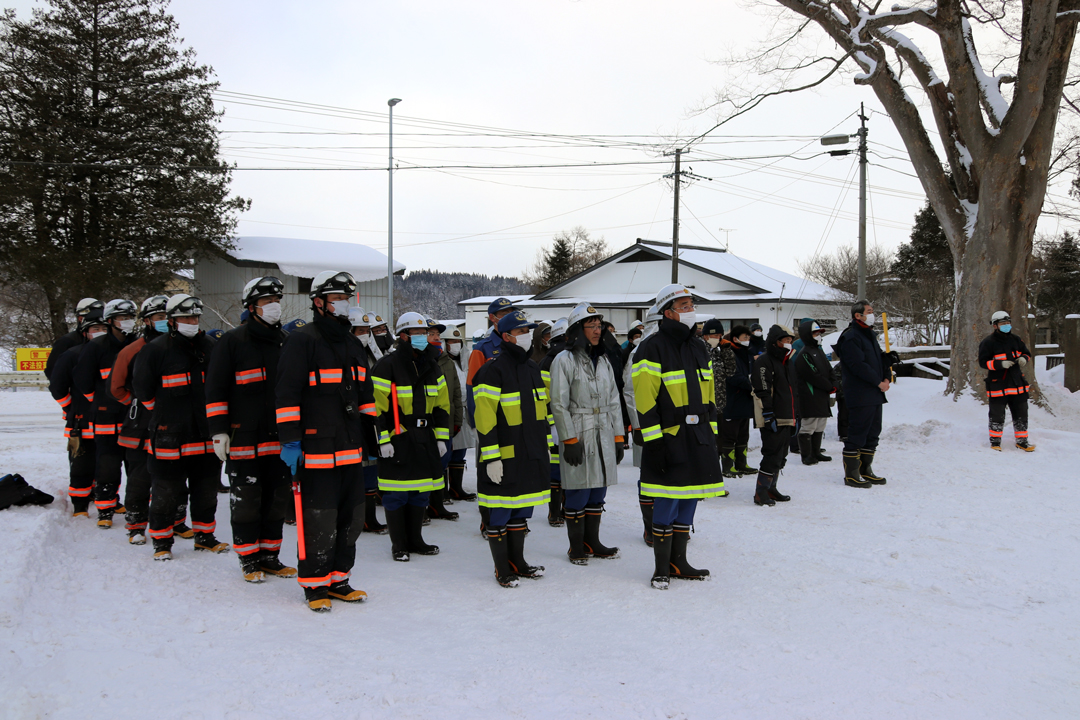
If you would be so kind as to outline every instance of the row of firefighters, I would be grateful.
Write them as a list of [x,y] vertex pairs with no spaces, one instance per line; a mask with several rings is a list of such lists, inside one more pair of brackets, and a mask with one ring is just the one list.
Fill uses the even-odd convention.
[[[571,563],[619,556],[599,539],[605,499],[632,435],[645,542],[654,549],[653,587],[667,588],[671,578],[705,579],[710,573],[687,562],[686,550],[698,500],[725,495],[724,476],[757,473],[756,504],[768,506],[791,499],[775,487],[797,424],[804,463],[826,460],[820,442],[836,382],[817,340],[822,331],[810,320],[799,326],[802,348],[794,354],[794,332],[775,324],[763,339],[757,329],[737,326],[724,338],[714,325],[699,326],[691,292],[677,283],[662,289],[644,322],[620,349],[602,315],[583,302],[564,319],[540,327],[504,297],[490,304],[488,335],[478,337],[466,362],[461,331],[411,311],[398,317],[392,340],[381,317],[350,305],[357,286],[348,272],[327,271],[314,278],[310,293],[314,321],[281,324],[282,283],[275,277],[254,278],[243,290],[244,322],[215,339],[200,326],[202,302],[187,294],[150,297],[138,308],[128,300],[79,302],[77,329],[57,341],[49,361],[50,390],[65,411],[73,515],[86,517],[92,496],[101,529],[123,512],[130,544],[152,542],[154,560],[170,560],[175,536],[193,538],[196,551],[227,552],[230,545],[217,541],[215,516],[222,462],[229,481],[232,539],[245,581],[261,582],[267,574],[298,579],[311,610],[329,611],[332,599],[360,603],[367,595],[349,584],[361,530],[389,534],[394,561],[440,552],[422,537],[430,518],[457,519],[444,500],[477,500],[498,583],[508,588],[545,570],[524,560],[524,541],[535,506],[549,506],[548,522],[566,528]],[[837,346],[850,419],[844,450],[845,483],[860,488],[886,482],[871,469],[894,354],[881,353],[874,335],[872,307],[862,302],[854,308],[852,324]],[[279,558],[287,510],[296,511],[298,568],[287,567]],[[748,467],[746,452],[751,417],[763,435],[761,469]],[[477,494],[467,493],[462,484],[467,449],[477,453]],[[128,479],[123,504],[118,496],[122,470]],[[384,507],[386,526],[376,520],[376,501]],[[987,367],[1005,363],[997,352]],[[804,384],[817,402],[805,402]]]

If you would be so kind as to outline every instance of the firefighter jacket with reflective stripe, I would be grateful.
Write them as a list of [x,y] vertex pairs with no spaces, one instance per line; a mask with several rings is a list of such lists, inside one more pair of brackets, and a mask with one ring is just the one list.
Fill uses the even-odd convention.
[[279,327],[270,327],[252,317],[239,327],[227,332],[217,341],[211,356],[206,385],[207,416],[211,435],[226,434],[230,437],[230,460],[251,460],[265,455],[280,455],[274,385],[278,375],[278,362],[286,335]]
[[[316,314],[315,320],[290,334],[281,351],[276,376],[276,422],[280,443],[301,441],[302,467],[309,470],[332,469],[336,467],[362,463],[365,443],[374,449],[372,421],[375,411],[370,374],[362,345],[337,318]],[[259,369],[250,367],[240,379],[253,379]]]
[[135,336],[127,336],[122,339],[116,338],[114,330],[110,328],[108,332],[88,342],[75,369],[75,379],[78,390],[85,395],[90,403],[90,418],[93,423],[95,435],[117,436],[128,408],[114,398],[109,390],[111,373],[118,354],[121,350],[135,340]]
[[189,339],[173,331],[146,344],[136,356],[133,377],[133,387],[137,398],[151,413],[147,451],[160,460],[172,460],[213,452],[205,408],[205,375],[214,343],[203,331]]
[[109,391],[114,398],[126,407],[117,443],[126,448],[135,449],[141,448],[149,434],[149,418],[152,411],[144,406],[134,395],[132,380],[135,359],[137,355],[147,344],[162,335],[150,327],[144,327],[141,336],[124,347],[117,356],[109,379]]
[[644,446],[641,461],[641,492],[644,496],[689,499],[720,495],[724,488],[716,445],[717,421],[712,371],[706,344],[681,322],[666,318],[661,321],[659,330],[642,341],[635,354],[632,375],[635,403]]
[[372,377],[377,413],[378,443],[392,443],[394,450],[394,457],[378,459],[378,484],[381,491],[411,491],[426,492],[443,487],[443,474],[439,441],[450,441],[451,432],[450,403],[447,383],[438,365],[437,346],[429,345],[423,352],[414,350],[408,342],[400,342],[378,362],[372,372]]
[[[516,509],[545,504],[550,500],[549,419],[547,393],[539,366],[528,358],[528,354],[516,345],[503,343],[496,358],[482,367],[474,376],[473,389],[479,458],[477,492],[481,506]],[[490,480],[487,469],[491,461],[502,461],[502,481],[498,485]]]
[[50,354],[47,359],[44,371],[46,378],[51,380],[51,375],[56,362],[69,350],[84,343],[85,339],[82,333],[77,329],[69,332],[57,339],[53,344]]
[[764,427],[763,413],[772,412],[778,425],[783,426],[792,426],[796,425],[797,409],[794,389],[797,381],[793,362],[789,360],[787,350],[776,343],[771,332],[765,352],[754,359],[751,377],[755,401],[755,426],[759,428]]
[[[550,412],[561,441],[574,440],[584,448],[584,462],[576,467],[564,462],[560,464],[561,486],[566,490],[597,488],[617,484],[615,438],[624,436],[626,431],[622,426],[622,407],[619,388],[615,378],[616,373],[602,347],[591,350],[579,345],[561,352],[551,365]],[[566,447],[560,443],[559,453]]]
[[[988,397],[994,398],[1026,395],[1030,389],[1024,375],[1023,370],[1018,362],[1019,358],[1024,357],[1031,362],[1031,354],[1022,340],[1012,332],[1004,333],[996,329],[993,333],[982,340],[979,347],[978,361],[980,366],[988,369],[985,384]],[[1003,367],[1002,363],[1010,360],[1014,363],[1008,368]],[[1028,364],[1034,371],[1033,364]]]
[[90,404],[86,397],[74,387],[74,372],[81,353],[86,347],[85,343],[71,347],[60,355],[53,367],[49,387],[51,395],[63,408],[65,420],[65,437],[74,437],[91,440],[94,436],[92,423],[89,418]]

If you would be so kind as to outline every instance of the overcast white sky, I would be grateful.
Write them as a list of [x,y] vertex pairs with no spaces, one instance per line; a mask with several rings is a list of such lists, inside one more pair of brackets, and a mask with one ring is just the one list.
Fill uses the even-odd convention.
[[[537,250],[557,232],[581,225],[619,250],[640,237],[670,241],[672,220],[671,162],[656,149],[674,135],[689,138],[713,126],[716,114],[693,112],[734,77],[734,70],[715,62],[761,38],[769,17],[726,1],[548,0],[541,2],[364,2],[337,0],[303,3],[268,0],[175,0],[171,7],[187,44],[196,49],[200,61],[213,66],[221,83],[225,156],[242,167],[384,168],[352,171],[237,171],[234,191],[254,202],[239,224],[239,234],[361,242],[385,251],[387,238],[387,98],[403,98],[395,113],[395,256],[409,267],[517,275],[532,263]],[[733,253],[788,271],[797,271],[797,261],[857,240],[858,191],[856,158],[822,156],[818,135],[856,131],[859,101],[865,102],[870,118],[870,240],[892,248],[907,239],[914,215],[925,200],[898,137],[871,93],[843,78],[814,92],[768,101],[754,112],[714,132],[684,163],[703,179],[682,189],[681,242],[714,247],[729,241]],[[597,162],[628,163],[613,167],[525,169],[408,169],[412,166],[582,164]],[[226,93],[240,93],[357,110],[289,112]],[[38,2],[6,0],[23,15]],[[590,137],[586,140],[537,138],[538,134]]]

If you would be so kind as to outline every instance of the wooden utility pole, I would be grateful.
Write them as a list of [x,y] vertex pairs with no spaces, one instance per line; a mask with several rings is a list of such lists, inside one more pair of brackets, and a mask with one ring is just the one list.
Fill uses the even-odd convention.
[[683,151],[681,148],[675,150],[675,170],[672,176],[674,183],[674,204],[673,223],[672,246],[672,260],[671,283],[678,283],[678,254],[679,232],[679,209],[681,177],[681,155]]

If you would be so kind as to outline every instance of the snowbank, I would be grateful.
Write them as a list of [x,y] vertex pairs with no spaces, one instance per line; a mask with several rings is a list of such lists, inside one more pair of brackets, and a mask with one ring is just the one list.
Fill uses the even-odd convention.
[[[1056,416],[1032,408],[1033,454],[988,451],[985,408],[974,401],[942,398],[940,382],[904,378],[890,391],[876,467],[889,484],[863,491],[844,487],[832,421],[824,445],[835,461],[808,468],[791,458],[778,486],[794,499],[770,509],[752,505],[753,478],[730,481],[731,497],[701,503],[690,548],[691,561],[714,572],[710,583],[677,583],[666,593],[649,588],[652,552],[641,543],[635,468],[624,462],[604,516],[604,540],[622,548],[622,558],[576,567],[565,560],[566,534],[536,517],[525,548],[530,561],[547,565],[547,577],[508,591],[495,585],[487,545],[478,537],[476,504],[458,503],[459,523],[435,522],[424,533],[443,553],[394,564],[385,535],[360,537],[355,585],[372,596],[362,607],[339,604],[325,617],[306,610],[296,581],[241,582],[236,556],[195,556],[188,541],[178,540],[173,563],[153,563],[149,547],[128,547],[120,528],[105,532],[68,517],[65,461],[56,408],[45,393],[0,393],[0,470],[16,470],[60,499],[51,507],[0,511],[0,626],[5,637],[0,662],[3,717],[307,718],[322,715],[369,718],[586,717],[619,718],[1075,718],[1080,674],[1076,520],[1080,499],[1073,486],[1080,428],[1080,398],[1055,390]],[[228,538],[228,507],[223,497],[218,509],[219,537]],[[295,561],[294,529],[286,527],[285,560]]]

